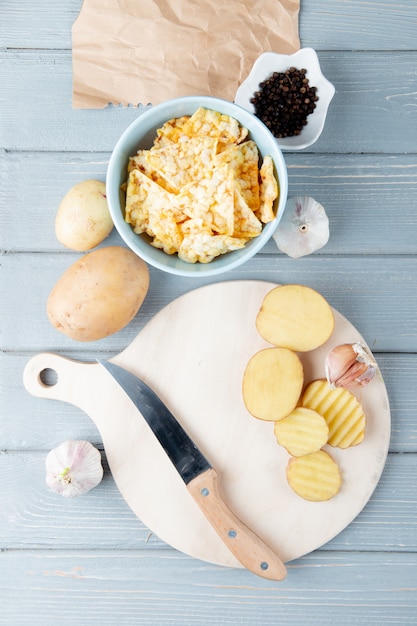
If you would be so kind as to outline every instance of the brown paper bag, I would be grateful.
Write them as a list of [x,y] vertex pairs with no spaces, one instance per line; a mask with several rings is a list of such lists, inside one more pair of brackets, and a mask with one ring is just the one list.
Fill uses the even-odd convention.
[[208,95],[233,100],[238,87],[249,73],[256,58],[263,52],[272,51],[290,54],[299,49],[298,18],[300,0],[174,0],[84,0],[81,12],[72,28],[73,77],[73,107],[78,108],[101,108],[110,103],[127,105],[156,104],[168,99],[190,95]]

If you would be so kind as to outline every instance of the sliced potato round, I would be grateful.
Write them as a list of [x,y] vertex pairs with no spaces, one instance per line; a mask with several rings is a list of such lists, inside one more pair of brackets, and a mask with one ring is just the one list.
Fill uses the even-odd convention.
[[325,419],[315,411],[302,407],[296,407],[288,416],[280,420],[275,423],[274,432],[278,443],[284,447],[292,456],[301,456],[320,450],[327,442],[329,434],[329,428]]
[[340,489],[342,482],[341,474],[338,465],[328,453],[320,449],[319,451],[299,457],[292,457],[287,466],[287,480],[289,485],[293,491],[303,498],[310,501],[319,502],[328,500],[337,494]]
[[329,445],[344,449],[358,444],[363,441],[365,433],[366,418],[362,406],[353,393],[341,387],[332,389],[326,380],[322,379],[311,382],[307,387],[303,394],[301,401],[302,406],[309,408],[318,412],[324,417],[329,427],[329,436],[328,441]]
[[334,330],[334,318],[332,309],[324,297],[316,291],[306,286],[293,284],[279,286],[273,289],[265,296],[256,320],[257,330],[264,339],[273,345],[287,348],[295,351],[304,352],[314,349],[325,343]]
[[296,406],[301,394],[304,378],[302,365],[298,356],[293,352],[284,348],[266,348],[253,355],[246,367],[243,378],[243,399],[248,410],[253,416],[263,420],[272,421],[280,420],[289,414]]

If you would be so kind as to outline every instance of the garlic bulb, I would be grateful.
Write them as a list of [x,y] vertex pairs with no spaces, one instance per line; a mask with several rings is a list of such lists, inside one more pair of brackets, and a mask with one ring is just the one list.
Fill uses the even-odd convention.
[[95,487],[101,482],[103,475],[103,469],[101,463],[101,456],[99,451],[87,441],[69,440],[49,452],[46,458],[46,483],[52,490],[66,497],[74,497],[85,493]]
[[369,383],[375,376],[377,369],[377,365],[365,347],[358,343],[351,344],[342,344],[332,349],[328,354],[325,360],[325,366],[326,376],[329,384],[333,389],[337,387],[343,387],[347,389],[355,389],[363,386]]
[[328,242],[329,236],[329,221],[323,206],[309,196],[295,196],[288,199],[282,218],[273,237],[280,251],[293,258],[298,258],[312,253],[321,248]]

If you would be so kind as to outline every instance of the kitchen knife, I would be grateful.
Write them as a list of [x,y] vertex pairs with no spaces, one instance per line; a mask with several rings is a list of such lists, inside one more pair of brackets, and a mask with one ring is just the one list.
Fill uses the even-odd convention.
[[286,576],[286,567],[273,550],[242,522],[234,514],[223,501],[219,491],[216,471],[190,438],[170,411],[152,389],[140,379],[124,368],[108,361],[97,360],[110,374],[133,402],[155,435],[183,480],[189,492],[215,530],[239,562],[250,571],[264,578],[272,580],[283,580]]

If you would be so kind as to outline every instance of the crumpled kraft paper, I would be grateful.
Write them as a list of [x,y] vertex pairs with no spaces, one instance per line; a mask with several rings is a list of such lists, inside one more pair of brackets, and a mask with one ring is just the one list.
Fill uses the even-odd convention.
[[127,105],[156,104],[172,98],[190,95],[209,95],[233,101],[237,88],[249,73],[257,57],[264,52],[271,51],[290,54],[299,49],[298,18],[300,0],[166,0],[84,0],[81,11],[72,28],[73,108],[102,108],[110,103]]

